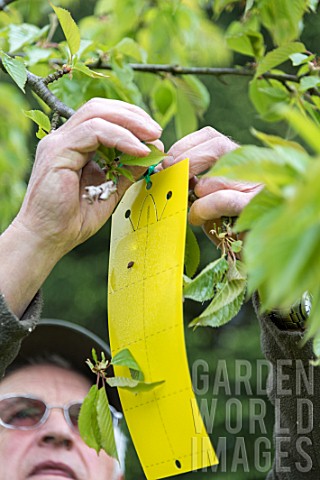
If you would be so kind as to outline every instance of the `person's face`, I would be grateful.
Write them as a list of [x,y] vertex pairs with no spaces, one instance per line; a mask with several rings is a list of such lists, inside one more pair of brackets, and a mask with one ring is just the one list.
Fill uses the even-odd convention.
[[[71,429],[65,420],[62,409],[52,409],[46,422],[36,429],[27,431],[19,430],[11,430],[0,426],[0,480],[64,480],[68,478],[76,480],[114,480],[116,461],[102,452],[98,455],[94,450],[85,445],[78,433]],[[88,381],[78,373],[50,365],[34,365],[22,368],[4,378],[0,384],[0,395],[11,394],[28,394],[40,398],[50,405],[65,405],[73,401],[82,401],[90,386]]]

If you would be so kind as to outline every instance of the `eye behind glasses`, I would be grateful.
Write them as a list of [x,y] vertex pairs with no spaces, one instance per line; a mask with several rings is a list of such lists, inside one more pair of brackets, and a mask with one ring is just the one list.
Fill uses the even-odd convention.
[[[63,405],[49,405],[39,398],[27,395],[6,395],[0,397],[0,425],[8,429],[29,430],[36,429],[46,422],[49,416],[51,409],[59,409],[63,410],[64,416],[67,423],[73,430],[79,433],[78,426],[78,419],[82,403],[78,401]],[[119,420],[122,418],[122,414],[115,409],[111,404],[110,409],[112,415],[114,427],[118,425]]]
[[63,410],[65,419],[70,427],[74,430],[78,431],[78,418],[82,402],[73,402],[63,406],[53,405],[48,405],[42,400],[38,398],[30,396],[25,396],[11,395],[9,396],[0,397],[0,424],[6,428],[25,430],[29,430],[37,428],[47,420],[51,409],[59,408]]

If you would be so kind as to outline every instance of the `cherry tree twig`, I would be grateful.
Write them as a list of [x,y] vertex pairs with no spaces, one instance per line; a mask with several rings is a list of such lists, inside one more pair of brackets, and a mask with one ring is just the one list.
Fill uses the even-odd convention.
[[[184,67],[179,65],[163,64],[151,64],[129,63],[128,64],[134,71],[157,74],[160,73],[169,73],[173,75],[187,75],[191,74],[195,75],[224,76],[234,76],[253,77],[256,72],[255,66],[235,67]],[[261,75],[261,78],[277,80],[283,83],[290,82],[299,83],[301,78],[301,77],[297,75],[282,73],[284,74],[278,74],[267,72]],[[99,59],[97,61],[86,64],[87,67],[91,69],[97,69],[112,70],[112,65]],[[63,64],[62,60],[55,59],[51,61],[58,66]]]

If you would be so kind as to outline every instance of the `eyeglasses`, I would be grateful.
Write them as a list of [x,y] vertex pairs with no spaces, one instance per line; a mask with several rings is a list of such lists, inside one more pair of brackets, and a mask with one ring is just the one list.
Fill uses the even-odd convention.
[[[68,404],[63,406],[59,405],[48,405],[42,400],[38,398],[26,395],[22,396],[14,395],[8,395],[0,397],[0,425],[8,429],[29,430],[36,429],[47,421],[51,409],[62,409],[67,424],[78,433],[78,418],[82,402],[71,402]],[[122,414],[116,410],[110,404],[110,408],[113,419],[114,426],[118,425],[118,421],[122,418]]]

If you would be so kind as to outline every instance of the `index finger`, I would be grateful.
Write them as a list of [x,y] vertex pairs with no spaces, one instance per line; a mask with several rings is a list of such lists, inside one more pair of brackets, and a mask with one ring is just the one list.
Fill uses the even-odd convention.
[[158,139],[161,135],[162,129],[159,124],[152,119],[149,114],[139,107],[122,101],[110,99],[97,98],[93,98],[81,107],[75,113],[60,129],[61,130],[72,128],[94,118],[99,118],[118,125],[130,131],[142,141],[149,141]]

